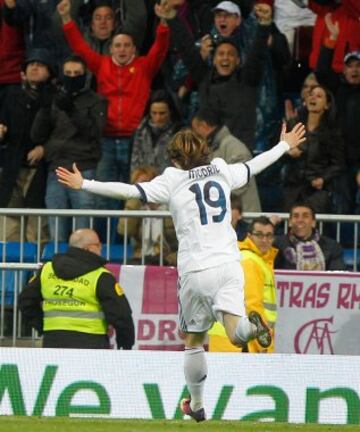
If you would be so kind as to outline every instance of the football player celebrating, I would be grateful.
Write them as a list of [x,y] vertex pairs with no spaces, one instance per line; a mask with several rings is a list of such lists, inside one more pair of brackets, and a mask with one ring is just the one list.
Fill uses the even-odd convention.
[[189,415],[198,422],[206,419],[203,401],[204,382],[207,376],[207,366],[203,345],[206,334],[216,320],[224,325],[228,337],[233,344],[242,346],[255,337],[260,345],[266,348],[271,344],[270,330],[257,312],[253,311],[246,316],[244,302],[244,278],[242,268],[239,264],[240,256],[235,232],[231,224],[231,212],[230,195],[232,190],[242,187],[254,176],[276,161],[286,152],[302,143],[305,139],[305,126],[299,123],[288,134],[284,124],[281,134],[281,141],[270,150],[244,163],[228,164],[221,158],[210,159],[210,151],[206,141],[188,128],[177,133],[169,144],[169,154],[174,167],[166,168],[164,172],[150,181],[132,185],[116,182],[105,183],[83,179],[75,164],[72,172],[60,166],[56,171],[59,181],[68,187],[118,199],[139,198],[146,202],[167,204],[173,219],[179,244],[178,255],[179,295],[179,319],[181,330],[186,334],[185,341],[184,370],[186,383],[190,393],[189,398],[181,400],[181,409],[183,413]]

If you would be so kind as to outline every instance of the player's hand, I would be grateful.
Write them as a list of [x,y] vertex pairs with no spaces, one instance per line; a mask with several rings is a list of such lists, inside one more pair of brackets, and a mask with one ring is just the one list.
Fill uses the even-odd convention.
[[65,168],[62,167],[58,167],[55,171],[56,174],[58,178],[58,181],[63,184],[70,188],[75,189],[81,189],[83,184],[83,178],[75,163],[73,165],[73,172],[70,171]]
[[285,141],[289,144],[290,148],[291,149],[297,147],[306,140],[305,135],[305,126],[301,123],[297,123],[290,132],[286,132],[286,123],[283,123],[280,139],[281,141]]

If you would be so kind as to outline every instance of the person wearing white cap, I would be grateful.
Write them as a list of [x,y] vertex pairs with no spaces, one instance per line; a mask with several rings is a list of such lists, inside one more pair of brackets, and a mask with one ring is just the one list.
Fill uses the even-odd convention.
[[229,13],[230,14],[234,14],[240,16],[241,16],[241,12],[239,6],[236,4],[230,1],[222,1],[214,8],[213,9],[214,13],[216,11],[225,11]]

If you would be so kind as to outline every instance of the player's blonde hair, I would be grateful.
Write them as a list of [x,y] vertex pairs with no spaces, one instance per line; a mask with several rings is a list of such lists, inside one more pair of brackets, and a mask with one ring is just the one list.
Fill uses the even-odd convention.
[[210,150],[208,146],[207,141],[197,134],[190,128],[186,128],[176,133],[175,135],[168,145],[168,152],[171,160],[179,164],[182,169],[187,170],[203,165],[206,165],[210,163]]

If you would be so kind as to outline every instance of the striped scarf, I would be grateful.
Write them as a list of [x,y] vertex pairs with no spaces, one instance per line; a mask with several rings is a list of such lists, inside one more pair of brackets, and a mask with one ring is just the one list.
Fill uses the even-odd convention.
[[324,255],[318,243],[320,236],[318,232],[315,229],[311,238],[307,240],[302,240],[293,235],[290,231],[289,235],[289,239],[292,245],[292,246],[285,249],[285,255],[288,261],[296,265],[296,270],[317,270],[324,271],[326,268]]

